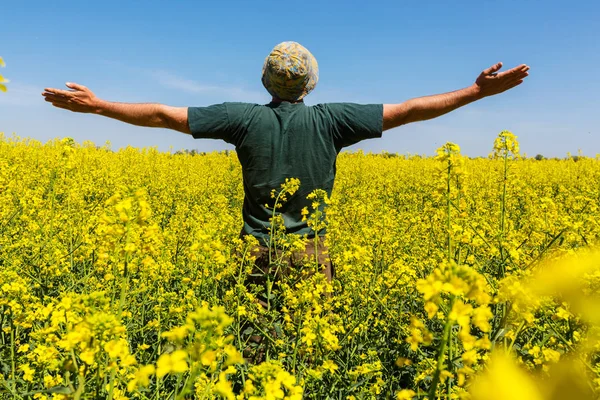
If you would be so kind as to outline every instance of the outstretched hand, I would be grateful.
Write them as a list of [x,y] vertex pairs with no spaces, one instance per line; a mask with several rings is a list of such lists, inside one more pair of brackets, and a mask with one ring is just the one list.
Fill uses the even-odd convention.
[[484,70],[477,79],[474,85],[478,88],[479,94],[481,97],[485,97],[495,95],[520,85],[529,74],[528,72],[530,67],[524,64],[503,72],[497,73],[502,67],[502,63],[500,62]]
[[74,112],[91,113],[96,111],[100,102],[93,92],[83,85],[67,82],[66,86],[72,90],[63,90],[50,88],[46,88],[42,94],[45,98],[45,101],[52,103],[53,106],[69,110]]

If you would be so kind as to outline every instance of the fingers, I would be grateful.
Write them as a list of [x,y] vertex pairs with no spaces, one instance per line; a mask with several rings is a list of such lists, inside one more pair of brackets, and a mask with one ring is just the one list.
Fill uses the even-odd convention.
[[53,106],[59,108],[68,110],[73,111],[69,106],[64,104],[58,103],[52,103]]
[[52,97],[48,96],[43,99],[47,102],[49,102],[55,104],[61,104],[68,105],[69,103],[70,102],[66,99],[58,97]]
[[66,109],[73,111],[70,104],[67,99],[60,97],[51,97],[49,96],[45,98],[45,101],[50,103],[57,108]]
[[58,94],[50,92],[43,92],[42,94],[45,98],[58,99],[68,100],[71,97],[60,94]]
[[81,85],[74,83],[68,82],[67,81],[66,86],[73,90],[64,90],[53,88],[46,88],[44,89],[44,93],[41,94],[45,96],[47,92],[53,95],[58,95],[66,97],[70,97],[73,96],[73,93],[79,91],[88,91],[88,88],[82,85]]
[[497,93],[502,93],[511,89],[522,84],[523,83],[523,79],[519,79],[521,80],[517,80],[509,82],[504,85],[503,84],[503,89],[502,89]]
[[68,82],[67,81],[66,86],[72,89],[79,90],[79,91],[83,91],[88,90],[88,88],[82,85],[75,83]]
[[502,68],[502,62],[500,62],[484,70],[483,73],[485,75],[489,75],[496,72]]
[[46,88],[42,95],[45,97],[46,101],[57,101],[70,102],[76,98],[76,93],[73,91],[67,91],[58,89],[50,88]]
[[41,94],[44,95],[46,94],[44,93],[49,93],[53,95],[66,96],[72,96],[70,95],[74,92],[71,91],[63,90],[52,88],[45,88],[44,91],[45,92]]
[[522,72],[516,73],[512,76],[510,76],[503,78],[506,82],[506,84],[512,87],[513,84],[519,84],[523,82],[523,80],[530,74],[526,71]]
[[502,81],[511,82],[521,80],[527,77],[530,74],[527,72],[518,72],[520,73],[515,73],[507,75],[499,76],[498,75],[498,79],[501,79]]
[[529,72],[530,67],[524,64],[519,66],[518,66],[504,72],[497,74],[497,77],[500,78],[509,77],[513,78],[518,76],[519,77],[524,77],[528,75],[528,70]]
[[56,94],[48,92],[41,93],[45,101],[48,102],[52,103],[53,105],[60,104],[64,104],[65,106],[71,103],[71,98],[60,94]]
[[518,86],[523,83],[523,79],[512,82],[508,85],[504,91],[509,90],[517,86]]

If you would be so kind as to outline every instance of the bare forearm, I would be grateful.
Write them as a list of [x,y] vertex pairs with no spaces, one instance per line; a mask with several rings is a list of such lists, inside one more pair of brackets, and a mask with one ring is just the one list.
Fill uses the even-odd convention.
[[413,122],[431,119],[438,117],[481,98],[477,87],[473,86],[447,93],[417,98],[412,99],[399,104],[384,105],[384,130]]
[[187,108],[183,107],[173,107],[161,104],[151,103],[122,103],[99,100],[96,112],[97,114],[122,121],[134,125],[148,127],[155,127],[171,129],[186,133],[190,133],[187,119]]
[[385,104],[383,111],[383,130],[390,129],[402,125],[413,122],[431,119],[445,114],[474,101],[501,93],[520,85],[529,74],[529,67],[524,64],[504,72],[498,72],[502,67],[502,63],[498,63],[488,68],[483,70],[473,85],[457,91],[431,96],[412,99],[400,104]]
[[139,104],[111,102],[100,99],[85,86],[73,83],[67,83],[70,91],[50,88],[46,88],[42,94],[46,100],[56,107],[82,113],[94,113],[138,126],[167,128],[190,134],[187,115],[188,107],[175,107],[152,103],[143,103]]
[[161,116],[165,114],[162,109],[164,105],[150,103],[136,104],[113,102],[98,100],[98,104],[95,113],[100,115],[119,120],[120,121],[139,126],[152,127],[157,127],[166,128],[165,119]]

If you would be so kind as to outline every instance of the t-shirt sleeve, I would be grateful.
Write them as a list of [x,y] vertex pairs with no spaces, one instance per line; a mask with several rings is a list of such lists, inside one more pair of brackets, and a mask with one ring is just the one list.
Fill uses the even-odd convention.
[[188,107],[188,123],[192,136],[197,139],[203,138],[220,139],[235,145],[239,137],[243,130],[242,117],[247,106],[246,104],[230,103],[222,103],[204,107]]
[[333,137],[336,147],[340,148],[352,145],[364,139],[379,138],[382,136],[383,128],[383,104],[371,104],[365,105],[350,103],[331,103],[327,105],[332,122],[332,131]]

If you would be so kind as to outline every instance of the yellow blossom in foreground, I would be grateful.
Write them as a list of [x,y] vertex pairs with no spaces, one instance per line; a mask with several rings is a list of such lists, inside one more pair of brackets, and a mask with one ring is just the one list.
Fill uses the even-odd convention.
[[172,353],[167,353],[160,356],[157,362],[156,367],[156,374],[159,379],[170,373],[182,373],[188,370],[187,357],[187,352],[181,350],[177,350]]
[[147,387],[149,384],[151,375],[155,374],[155,367],[152,365],[145,365],[140,368],[136,371],[135,376],[128,384],[128,391],[130,392],[134,391],[138,387]]
[[535,383],[527,373],[519,368],[508,355],[501,353],[496,353],[492,359],[488,370],[474,381],[469,391],[473,400],[544,400],[542,394]]
[[396,400],[411,400],[417,394],[413,390],[403,389],[396,394]]

